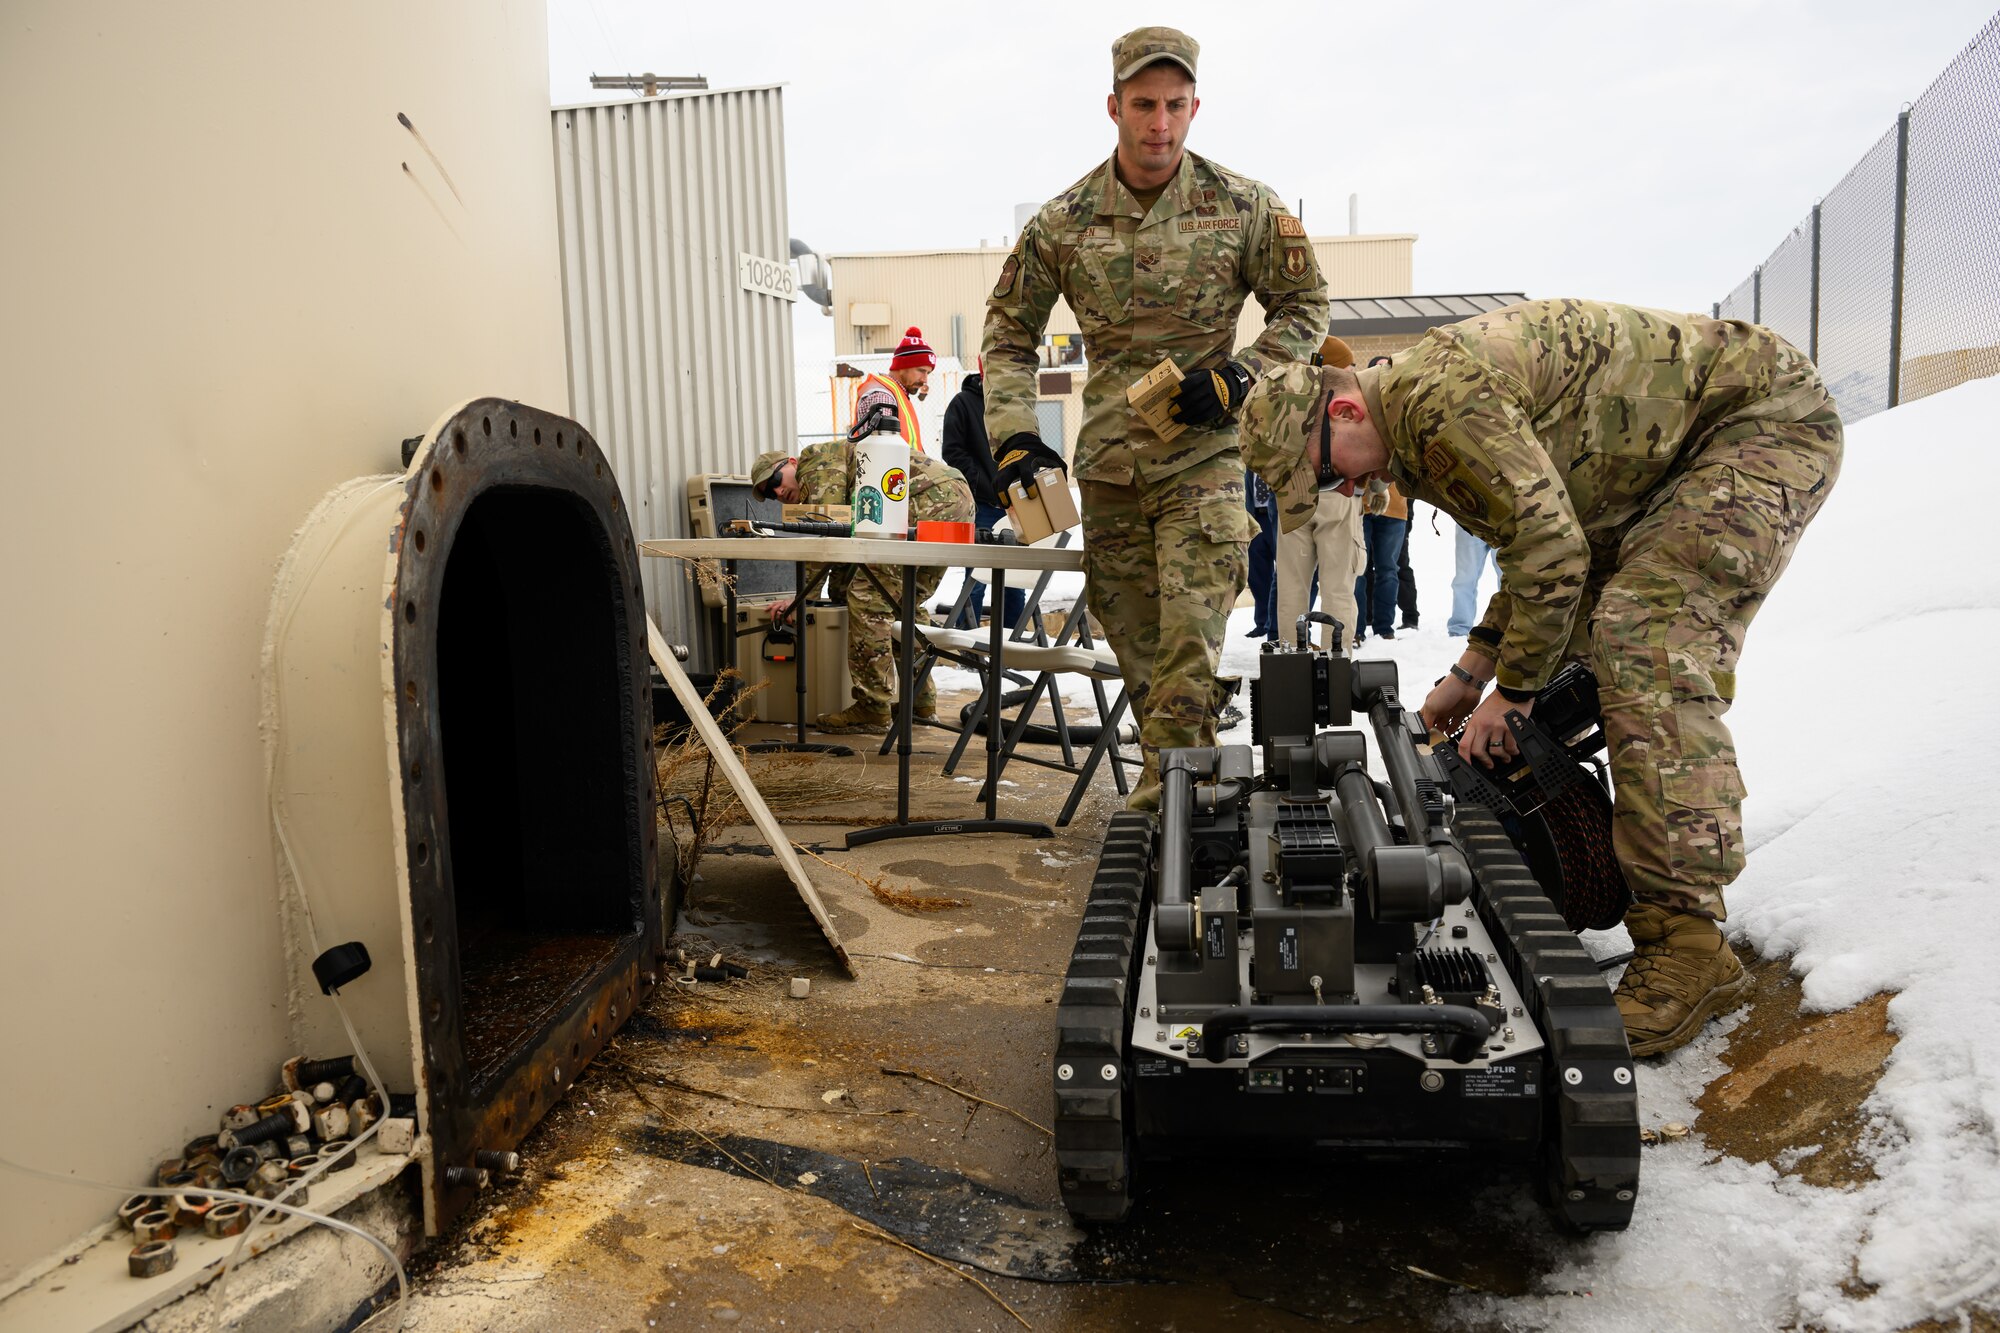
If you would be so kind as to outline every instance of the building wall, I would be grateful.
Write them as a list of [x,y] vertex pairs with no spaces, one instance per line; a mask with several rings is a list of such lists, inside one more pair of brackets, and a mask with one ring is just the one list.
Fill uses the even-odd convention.
[[[287,1046],[288,1006],[259,729],[259,656],[276,565],[308,510],[336,483],[398,465],[398,444],[464,398],[495,393],[566,411],[543,5],[537,0],[358,0],[334,9],[226,0],[185,7],[127,0],[20,0],[0,20],[0,169],[11,204],[0,212],[0,394],[10,409],[0,579],[0,736],[6,928],[0,935],[0,1153],[56,1172],[141,1184],[162,1154],[215,1127],[222,1107],[271,1087]],[[0,1284],[111,1214],[118,1199],[0,1172]]]
[[[1327,282],[1329,298],[1412,295],[1414,234],[1312,237],[1315,254]],[[1239,320],[1237,344],[1239,348],[1255,341],[1265,327],[1264,312],[1254,297],[1248,301]]]
[[[958,318],[958,353],[969,368],[978,356],[986,302],[1009,250],[992,248],[831,256],[835,355],[892,349],[907,327],[918,326],[941,356],[952,353],[953,316]],[[1411,293],[1413,235],[1315,237],[1312,242],[1333,297],[1405,295]],[[1062,403],[1065,421],[1064,452],[1072,450],[1081,421],[1082,374],[1076,373],[1068,393],[1044,398]],[[1239,320],[1238,347],[1252,343],[1265,326],[1262,309],[1252,297]],[[1074,336],[1078,326],[1065,302],[1056,303],[1046,332]],[[854,322],[855,306],[887,306],[886,319],[863,326]]]
[[[746,473],[759,452],[790,447],[796,435],[791,301],[741,286],[737,257],[746,253],[786,265],[789,253],[781,89],[764,87],[557,109],[553,123],[570,401],[615,466],[636,533],[643,539],[689,536],[685,480],[696,473]],[[649,611],[674,643],[696,641],[699,615],[691,583],[680,562],[647,560],[643,571]]]

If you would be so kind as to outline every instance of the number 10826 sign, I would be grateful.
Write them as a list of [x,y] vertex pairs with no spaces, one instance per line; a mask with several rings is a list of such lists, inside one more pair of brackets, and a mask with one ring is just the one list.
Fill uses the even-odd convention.
[[788,301],[795,301],[798,297],[796,276],[788,262],[762,258],[746,253],[739,253],[738,269],[740,286],[746,290],[765,294]]

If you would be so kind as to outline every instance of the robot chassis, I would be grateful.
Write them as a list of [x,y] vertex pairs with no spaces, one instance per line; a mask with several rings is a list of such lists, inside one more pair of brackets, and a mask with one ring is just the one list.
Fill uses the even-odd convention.
[[[1637,1196],[1640,1139],[1632,1056],[1604,974],[1573,932],[1618,921],[1630,897],[1610,851],[1610,811],[1594,680],[1571,666],[1538,696],[1532,715],[1510,718],[1522,756],[1491,771],[1470,766],[1401,707],[1395,665],[1311,649],[1303,619],[1294,645],[1267,644],[1253,692],[1253,738],[1264,758],[1256,775],[1251,746],[1166,751],[1160,814],[1121,812],[1111,820],[1064,985],[1054,1059],[1055,1143],[1063,1202],[1080,1223],[1119,1222],[1132,1209],[1134,1165],[1146,1159],[1346,1156],[1403,1159],[1457,1155],[1527,1164],[1556,1223],[1579,1233],[1626,1228]],[[1352,712],[1368,718],[1387,783],[1369,776],[1365,733],[1346,728]]]

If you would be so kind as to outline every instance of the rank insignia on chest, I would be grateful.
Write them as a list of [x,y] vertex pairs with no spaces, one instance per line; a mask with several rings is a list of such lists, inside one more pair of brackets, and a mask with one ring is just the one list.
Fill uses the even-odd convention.
[[1287,245],[1285,249],[1282,266],[1283,275],[1289,280],[1297,282],[1304,279],[1310,270],[1310,259],[1308,249],[1302,245]]
[[1301,238],[1307,234],[1301,220],[1289,214],[1279,214],[1277,218],[1277,230],[1280,237]]
[[1161,251],[1156,247],[1140,247],[1135,252],[1135,267],[1142,271],[1150,271],[1157,266],[1161,258]]

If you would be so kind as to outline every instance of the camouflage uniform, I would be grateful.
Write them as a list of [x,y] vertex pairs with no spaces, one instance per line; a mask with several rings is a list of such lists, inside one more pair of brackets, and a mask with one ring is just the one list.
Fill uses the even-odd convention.
[[[857,577],[854,566],[841,566],[831,576],[833,596],[844,598],[849,608],[848,659],[855,705],[871,712],[887,712],[896,695],[895,620],[900,616],[901,568],[892,566],[867,566],[875,578]],[[913,451],[910,460],[909,510],[911,521],[973,522],[974,508],[969,486],[960,471]],[[843,440],[809,445],[800,455],[795,476],[802,504],[848,504],[853,493],[855,470],[854,446]],[[940,569],[919,570],[916,587],[919,607],[935,591],[944,572]],[[934,700],[928,709],[918,700],[919,716],[935,711],[934,692],[925,691]]]
[[1838,475],[1842,425],[1814,367],[1801,352],[1762,326],[1607,304],[1557,299],[1520,304],[1432,331],[1388,367],[1358,372],[1363,396],[1390,452],[1389,469],[1410,496],[1435,504],[1496,551],[1503,582],[1468,646],[1495,661],[1495,683],[1513,690],[1536,690],[1567,658],[1588,657],[1598,677],[1615,786],[1615,848],[1637,898],[1672,911],[1724,918],[1723,890],[1743,866],[1740,806],[1744,790],[1724,715],[1734,696],[1736,664],[1747,628]]
[[[1082,330],[1089,370],[1073,476],[1081,482],[1088,603],[1118,659],[1139,727],[1147,768],[1131,804],[1143,808],[1157,802],[1156,760],[1161,748],[1212,744],[1220,691],[1215,678],[1227,617],[1245,583],[1250,530],[1234,421],[1189,430],[1164,443],[1130,411],[1125,391],[1169,354],[1185,372],[1234,359],[1255,377],[1276,365],[1303,360],[1320,342],[1329,317],[1324,283],[1305,232],[1269,188],[1186,151],[1176,173],[1149,210],[1140,205],[1106,162],[1044,206],[1023,230],[989,302],[983,341],[987,434],[998,446],[1017,433],[1035,432],[1038,354],[1043,328],[1058,297],[1066,298]],[[1232,356],[1238,313],[1253,290],[1268,317],[1256,344]]]

